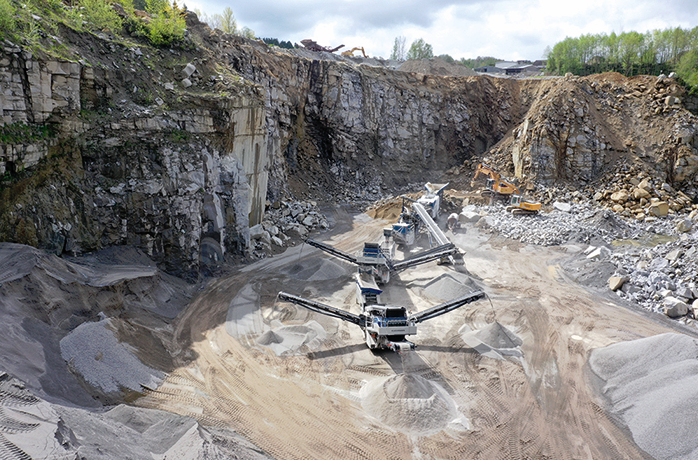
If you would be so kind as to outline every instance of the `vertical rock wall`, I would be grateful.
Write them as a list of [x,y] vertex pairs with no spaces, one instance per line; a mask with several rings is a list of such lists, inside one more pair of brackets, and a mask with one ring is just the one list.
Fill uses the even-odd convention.
[[539,83],[481,77],[442,77],[395,71],[380,67],[331,60],[309,59],[237,37],[225,36],[215,47],[220,59],[241,75],[264,89],[267,136],[267,156],[270,160],[269,197],[272,202],[284,194],[289,183],[298,183],[320,196],[348,191],[354,197],[368,186],[394,187],[428,180],[471,157],[481,154],[496,143],[518,122],[530,103],[522,93],[521,88]]
[[261,97],[252,85],[229,88],[224,94],[186,94],[172,99],[170,107],[161,104],[143,107],[122,99],[124,92],[121,79],[101,66],[58,60],[38,59],[17,47],[5,47],[0,55],[0,80],[4,86],[0,96],[0,125],[5,141],[0,144],[0,173],[16,179],[4,187],[0,215],[0,236],[2,240],[33,244],[58,253],[78,254],[113,245],[130,244],[143,250],[172,273],[186,274],[203,264],[220,261],[227,252],[246,253],[249,245],[249,226],[262,218],[266,194],[268,167],[265,127]]

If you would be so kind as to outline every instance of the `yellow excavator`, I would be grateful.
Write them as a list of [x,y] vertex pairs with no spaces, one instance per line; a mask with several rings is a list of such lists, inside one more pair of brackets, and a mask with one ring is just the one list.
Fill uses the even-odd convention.
[[362,52],[364,58],[368,58],[368,57],[365,52],[363,47],[355,47],[350,50],[348,50],[341,52],[341,55],[345,56],[354,57],[353,53],[355,52],[353,51],[361,51],[361,54]]
[[503,180],[500,174],[493,168],[481,162],[477,167],[473,178],[471,181],[471,187],[475,185],[475,181],[481,176],[487,176],[486,187],[482,192],[482,196],[488,196],[500,199],[506,199],[515,194],[521,194],[517,186],[509,182]]
[[532,215],[536,214],[540,211],[541,207],[541,203],[531,200],[526,199],[522,196],[516,194],[511,196],[510,205],[505,209],[510,212],[514,215]]
[[528,215],[537,214],[541,208],[541,203],[524,198],[515,184],[503,180],[501,176],[495,169],[484,163],[479,163],[471,183],[471,187],[475,185],[475,181],[482,175],[487,177],[485,189],[481,193],[482,196],[488,196],[494,199],[498,199],[509,200],[509,206],[505,209],[515,215]]

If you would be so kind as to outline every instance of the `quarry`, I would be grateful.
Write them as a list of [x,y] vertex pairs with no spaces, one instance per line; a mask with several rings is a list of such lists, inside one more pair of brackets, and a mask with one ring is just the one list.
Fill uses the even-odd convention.
[[[51,459],[550,458],[689,459],[698,456],[696,391],[698,331],[698,103],[672,75],[626,77],[613,73],[587,76],[500,77],[480,74],[436,59],[405,63],[298,49],[282,49],[210,28],[189,12],[185,46],[157,49],[133,38],[63,29],[43,39],[62,43],[68,55],[60,57],[5,40],[0,45],[0,177],[0,315],[5,333],[0,336],[0,459]],[[539,209],[521,216],[511,212],[511,202],[486,193],[492,182],[472,181],[479,164],[487,164]],[[419,323],[419,332],[370,339],[381,318],[367,314],[384,306],[400,307],[407,327]],[[339,310],[314,310],[288,300],[292,295]],[[400,228],[413,229],[413,240],[396,240]],[[379,248],[380,261],[367,260],[370,249]],[[435,248],[447,252],[414,263]],[[470,300],[446,311],[444,306],[463,297]]]

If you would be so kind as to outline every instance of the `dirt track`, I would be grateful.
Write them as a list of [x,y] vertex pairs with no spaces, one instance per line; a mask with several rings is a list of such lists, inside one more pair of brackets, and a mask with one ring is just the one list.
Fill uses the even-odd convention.
[[[563,254],[558,250],[492,243],[472,228],[453,237],[466,252],[466,266],[476,283],[488,293],[493,303],[481,301],[420,325],[416,351],[400,355],[390,352],[372,353],[364,344],[359,327],[275,301],[280,289],[358,312],[354,299],[353,268],[309,246],[293,248],[281,255],[254,264],[229,277],[215,281],[193,301],[178,323],[181,365],[160,388],[135,403],[196,417],[204,424],[232,427],[274,458],[563,458],[638,458],[646,456],[602,410],[590,384],[585,359],[590,348],[671,331],[667,326],[604,299],[567,280],[561,268],[550,262]],[[420,376],[443,387],[455,402],[462,418],[443,421],[442,429],[423,432],[392,426],[374,417],[362,405],[360,390],[368,381],[403,373]],[[454,268],[431,263],[395,276],[384,293],[383,303],[402,304],[419,311],[439,301],[419,296],[426,282],[443,274],[458,274]],[[464,324],[475,331],[496,320],[522,339],[523,359],[492,359],[466,346],[458,331]],[[279,356],[255,342],[264,331],[281,324],[302,325],[313,319],[322,325],[328,338],[316,349],[301,348],[297,354]],[[359,249],[363,241],[378,241],[385,222],[359,219],[352,230],[335,236],[327,242],[349,252]]]

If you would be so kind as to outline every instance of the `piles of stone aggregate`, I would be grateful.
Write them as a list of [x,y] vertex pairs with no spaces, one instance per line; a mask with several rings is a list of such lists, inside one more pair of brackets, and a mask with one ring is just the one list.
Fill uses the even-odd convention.
[[[600,208],[587,200],[577,203],[556,203],[551,211],[532,216],[514,216],[505,210],[504,205],[485,206],[467,205],[463,212],[478,213],[482,216],[477,225],[524,243],[548,246],[571,244],[590,245],[580,254],[591,262],[605,262],[615,266],[615,272],[605,287],[614,291],[620,297],[655,312],[660,312],[684,322],[691,322],[693,318],[698,318],[698,213],[684,214],[671,214],[665,217],[640,221],[631,218],[627,219],[608,209]],[[565,212],[558,209],[570,209]]]

